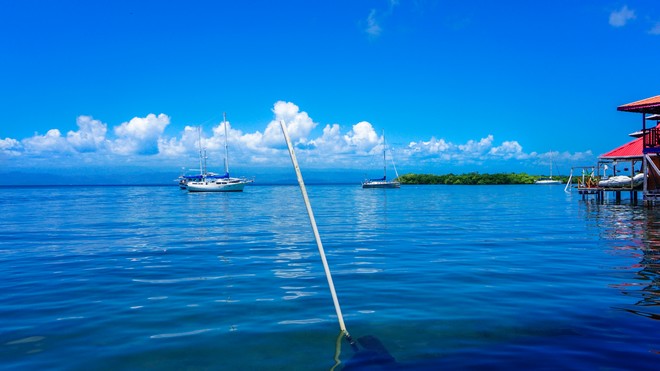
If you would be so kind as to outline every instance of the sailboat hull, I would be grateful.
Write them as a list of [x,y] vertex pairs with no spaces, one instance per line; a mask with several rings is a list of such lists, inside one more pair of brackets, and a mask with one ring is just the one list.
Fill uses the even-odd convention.
[[544,180],[538,180],[534,182],[535,184],[546,185],[558,185],[562,184],[562,182],[558,180],[546,179]]
[[232,182],[190,182],[186,185],[189,192],[242,192],[244,188],[248,181],[244,181],[240,181]]
[[[387,146],[385,140],[384,131],[383,134],[383,177],[375,179],[367,179],[362,182],[362,188],[390,188],[388,189],[396,188],[400,188],[400,182],[397,181],[398,175],[396,171],[396,167],[394,166],[394,170],[396,174],[395,180],[388,181],[387,178],[386,153]],[[392,164],[394,165],[394,161],[392,159]]]
[[[225,174],[221,176],[206,171],[206,152],[202,147],[201,128],[199,128],[199,141],[200,163],[201,174],[197,177],[187,177],[183,176],[180,185],[182,189],[186,189],[190,192],[242,192],[246,184],[253,182],[252,180],[241,177],[241,178],[230,177],[229,173],[228,160],[227,133],[227,126],[226,117],[223,113],[223,123],[225,131]],[[185,182],[185,188],[182,186]]]
[[362,188],[400,188],[400,184],[399,182],[391,181],[366,181],[362,183]]

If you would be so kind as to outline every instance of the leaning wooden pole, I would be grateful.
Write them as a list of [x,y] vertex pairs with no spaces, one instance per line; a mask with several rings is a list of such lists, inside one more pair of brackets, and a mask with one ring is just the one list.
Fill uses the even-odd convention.
[[280,121],[280,125],[286,141],[288,149],[297,177],[298,182],[304,201],[317,245],[321,258],[334,304],[340,327],[340,329],[349,340],[350,342],[351,338],[350,335],[346,329],[338,299],[329,267],[313,213],[302,176],[286,126],[283,121]]

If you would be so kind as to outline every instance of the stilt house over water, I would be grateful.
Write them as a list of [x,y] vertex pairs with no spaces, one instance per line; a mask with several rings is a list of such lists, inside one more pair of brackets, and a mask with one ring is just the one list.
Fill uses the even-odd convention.
[[621,195],[625,192],[630,192],[630,201],[636,205],[638,201],[638,193],[642,192],[645,206],[660,205],[660,95],[623,105],[617,108],[620,111],[642,113],[642,129],[630,134],[635,139],[600,156],[596,166],[580,166],[572,168],[565,190],[571,187],[577,188],[583,199],[594,195],[597,201],[604,201],[607,195],[613,194],[617,203],[621,201]]
[[618,107],[617,110],[625,112],[634,112],[642,114],[642,126],[641,131],[637,132],[639,138],[619,148],[619,154],[625,154],[623,147],[627,147],[626,151],[631,151],[638,152],[641,145],[642,172],[647,175],[644,178],[643,188],[644,204],[650,206],[660,204],[660,127],[658,123],[660,119],[660,95],[626,104]]

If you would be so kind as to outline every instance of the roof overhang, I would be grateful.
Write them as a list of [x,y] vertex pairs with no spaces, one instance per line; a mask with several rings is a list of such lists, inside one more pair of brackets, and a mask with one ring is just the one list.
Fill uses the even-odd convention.
[[612,150],[598,157],[600,160],[606,159],[615,160],[619,159],[622,160],[626,160],[641,159],[644,154],[643,149],[644,137],[639,137]]
[[660,95],[652,97],[619,106],[617,110],[621,111],[630,112],[635,112],[647,114],[660,114]]
[[628,156],[617,156],[615,157],[602,155],[602,156],[597,157],[601,160],[605,160],[616,161],[620,160],[621,161],[642,160],[643,156],[632,155]]

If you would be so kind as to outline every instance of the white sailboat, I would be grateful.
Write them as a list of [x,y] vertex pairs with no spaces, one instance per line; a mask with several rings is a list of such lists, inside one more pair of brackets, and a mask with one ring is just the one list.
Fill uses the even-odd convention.
[[187,181],[186,187],[189,192],[242,192],[246,184],[254,181],[243,177],[239,178],[231,177],[229,173],[228,158],[227,131],[227,126],[226,117],[223,113],[223,121],[225,133],[225,175],[219,175],[207,172],[206,165],[206,152],[202,149],[201,138],[201,129],[199,139],[200,163],[201,174],[200,178]]
[[549,178],[545,179],[539,179],[534,182],[534,184],[545,185],[555,185],[562,184],[562,182],[558,180],[554,180],[552,177],[553,161],[551,158],[550,165],[550,174]]
[[383,135],[383,164],[384,162],[383,171],[383,177],[374,179],[365,179],[362,183],[362,188],[400,188],[400,182],[397,180],[399,176],[393,161],[392,162],[396,177],[395,180],[387,180],[387,173],[386,150],[387,146],[385,141],[384,132]]

